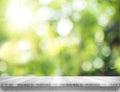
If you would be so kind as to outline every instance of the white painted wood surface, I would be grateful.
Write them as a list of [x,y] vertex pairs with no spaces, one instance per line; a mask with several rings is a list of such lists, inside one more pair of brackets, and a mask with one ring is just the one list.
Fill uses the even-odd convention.
[[[92,76],[86,77],[88,76],[80,77],[76,76],[72,77],[62,77],[64,76],[49,77],[41,76],[43,77],[32,76],[22,77],[24,76],[20,76],[16,77],[0,77],[0,92],[120,92],[120,77],[98,77]],[[37,84],[41,84],[41,86],[44,86],[45,89],[45,86],[48,86],[52,89],[41,90],[38,86],[38,90],[34,90],[34,88],[28,87],[26,87],[26,90],[22,89],[22,86],[21,89],[15,89],[11,90],[12,88],[9,90],[8,90],[9,88],[6,90],[5,88],[9,87],[9,83],[10,84],[12,84],[12,87],[19,87],[18,83],[19,85],[20,83],[23,87],[25,83],[26,84],[30,84],[28,85],[30,86],[31,83],[33,87],[36,87],[39,85]],[[71,84],[68,88],[70,90],[67,90],[67,87],[68,85],[66,84]],[[64,86],[66,87],[66,88],[60,89],[58,88]],[[40,88],[44,89],[42,87]],[[51,88],[54,87],[53,89]],[[30,88],[32,89],[28,89]],[[106,89],[107,88],[109,89]]]

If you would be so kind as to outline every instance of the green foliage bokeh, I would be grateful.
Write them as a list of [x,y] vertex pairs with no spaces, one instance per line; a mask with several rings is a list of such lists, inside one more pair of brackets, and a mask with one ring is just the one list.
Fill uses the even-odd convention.
[[[0,76],[27,76],[31,75],[40,76],[90,76],[92,75],[95,76],[107,76],[109,75],[116,76],[120,75],[120,13],[120,9],[119,0],[1,0],[0,3]],[[24,15],[28,13],[24,12],[24,7],[28,7],[31,10],[32,14],[28,12],[29,15]],[[8,11],[13,8],[13,13]],[[23,7],[22,11],[20,11],[19,7]]]

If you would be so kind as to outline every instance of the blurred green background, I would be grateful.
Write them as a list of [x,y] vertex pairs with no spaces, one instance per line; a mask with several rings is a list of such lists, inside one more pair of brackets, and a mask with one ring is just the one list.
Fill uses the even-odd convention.
[[92,76],[90,75],[97,76],[120,76],[120,0],[0,0],[0,76],[29,76],[33,75],[38,76]]

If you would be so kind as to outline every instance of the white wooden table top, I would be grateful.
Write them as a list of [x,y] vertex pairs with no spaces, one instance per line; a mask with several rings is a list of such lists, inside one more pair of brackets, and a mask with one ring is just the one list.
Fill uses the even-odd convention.
[[17,85],[28,84],[29,86],[32,85],[36,86],[38,85],[47,86],[45,85],[49,86],[47,85],[52,86],[57,86],[70,85],[68,84],[75,86],[120,86],[120,77],[118,76],[110,77],[100,76],[102,77],[94,76],[83,76],[79,77],[77,76],[71,77],[65,76],[67,77],[63,76],[54,76],[56,77],[52,76],[48,77],[44,76],[39,77],[35,76],[30,76],[22,77],[24,76],[13,77],[7,76],[9,77],[0,77],[0,86],[6,85],[19,86]]

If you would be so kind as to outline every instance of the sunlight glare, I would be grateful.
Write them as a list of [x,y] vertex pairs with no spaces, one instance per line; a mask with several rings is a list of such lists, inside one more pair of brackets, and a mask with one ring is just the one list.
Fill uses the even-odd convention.
[[97,69],[99,69],[103,67],[104,65],[104,61],[100,58],[96,58],[93,63],[93,66]]
[[87,4],[86,6],[86,1],[84,0],[74,0],[73,5],[73,9],[77,11],[81,11],[86,8]]
[[9,8],[7,13],[7,17],[9,21],[13,26],[14,24],[14,28],[15,27],[21,28],[29,26],[31,22],[32,18],[32,13],[30,9],[28,8],[30,7],[20,6],[13,6]]
[[105,26],[109,23],[109,16],[106,14],[102,14],[98,17],[98,21],[99,25],[104,27]]
[[39,20],[46,21],[50,19],[51,19],[52,15],[52,10],[49,8],[47,7],[43,7],[39,9],[37,15],[37,17]]
[[84,62],[83,62],[82,66],[81,66],[83,71],[91,71],[89,70],[93,67],[92,66],[91,62],[87,61],[86,61]]
[[58,23],[57,29],[58,33],[62,36],[66,36],[71,32],[73,27],[73,23],[68,19],[61,19]]

